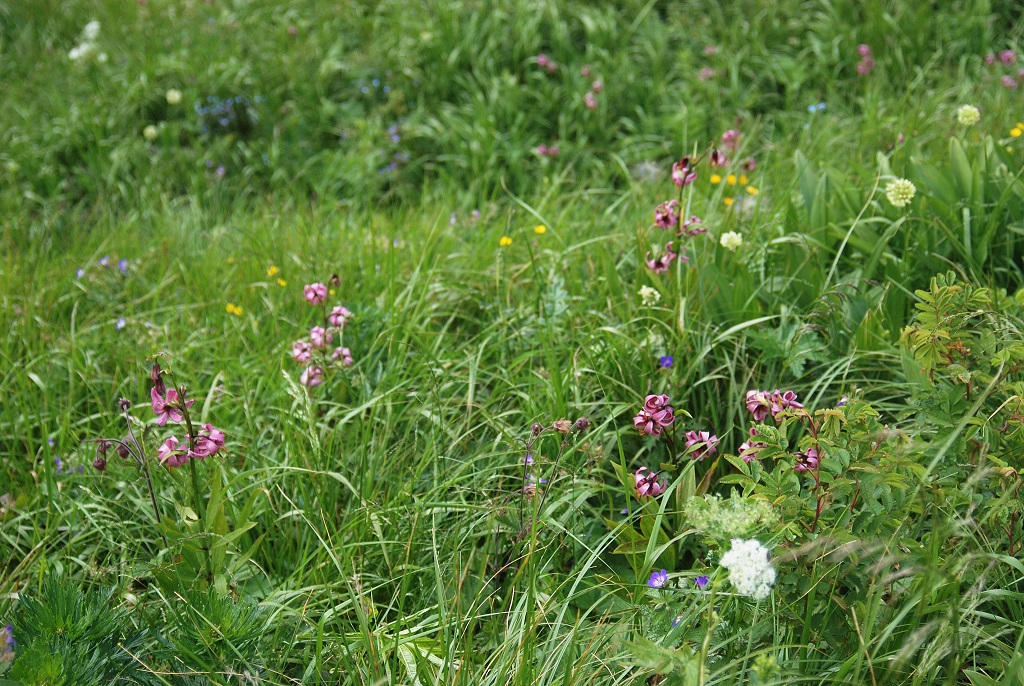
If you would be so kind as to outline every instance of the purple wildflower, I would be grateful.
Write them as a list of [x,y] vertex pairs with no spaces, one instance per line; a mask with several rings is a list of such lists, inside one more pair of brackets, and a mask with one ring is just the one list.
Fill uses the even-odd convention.
[[664,587],[668,581],[668,573],[664,568],[657,572],[652,572],[648,581],[648,586],[656,589]]

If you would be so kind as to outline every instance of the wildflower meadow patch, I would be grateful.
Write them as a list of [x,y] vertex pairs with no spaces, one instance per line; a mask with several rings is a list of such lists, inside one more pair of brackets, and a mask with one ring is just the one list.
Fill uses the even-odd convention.
[[775,2],[455,0],[433,3],[40,0],[0,3],[4,97],[0,99],[0,390],[0,686],[428,684],[502,686],[804,684],[1008,686],[1024,683],[1024,79],[1018,58],[1024,18],[1012,2]]

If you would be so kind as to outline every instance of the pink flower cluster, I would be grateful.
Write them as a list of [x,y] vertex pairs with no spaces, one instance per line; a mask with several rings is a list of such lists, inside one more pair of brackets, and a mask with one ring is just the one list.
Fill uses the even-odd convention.
[[158,449],[158,459],[169,468],[181,467],[191,459],[203,459],[217,453],[225,445],[225,433],[209,424],[204,424],[197,436],[190,435],[191,424],[188,420],[188,411],[195,401],[189,399],[183,402],[184,389],[166,388],[162,377],[163,373],[158,364],[154,364],[152,377],[155,386],[151,389],[151,405],[159,426],[165,426],[168,421],[179,424],[185,421],[187,428],[183,445],[176,436],[168,437]]
[[225,445],[225,434],[209,424],[205,424],[193,441],[186,433],[187,444],[181,444],[176,436],[172,436],[166,439],[158,449],[158,457],[161,462],[170,468],[181,467],[191,459],[203,459],[217,453]]
[[[997,62],[1007,66],[1013,65],[1016,61],[1016,54],[1014,50],[1010,49],[1005,49],[997,54],[989,53],[984,59],[985,64],[990,67],[996,64]],[[1020,69],[1015,75],[1005,74],[1000,78],[1000,82],[1003,87],[1009,89],[1016,89],[1020,82],[1024,82],[1024,69]]]
[[547,157],[554,158],[560,156],[560,149],[557,143],[554,143],[549,146],[544,144],[539,145],[535,150],[536,154],[542,157]]
[[875,63],[870,46],[866,44],[859,44],[857,50],[861,59],[856,66],[856,70],[859,76],[863,77],[869,75],[875,66]]
[[753,390],[746,392],[746,407],[752,414],[755,421],[763,421],[770,413],[773,420],[778,421],[779,414],[788,410],[802,410],[804,406],[798,402],[798,396],[792,391],[783,392],[776,389],[772,392]]
[[[327,312],[325,304],[328,293],[327,286],[321,283],[304,285],[304,297],[309,304],[323,306],[323,321],[326,326],[317,325],[310,329],[308,340],[297,340],[292,345],[292,357],[297,363],[307,365],[300,377],[300,383],[311,388],[322,384],[325,377],[325,369],[329,366],[328,361],[340,361],[343,366],[352,366],[354,360],[349,347],[337,347],[328,358],[327,349],[332,345],[335,335],[340,337],[347,323],[352,316],[352,312],[342,305],[337,305]],[[333,282],[338,278],[332,276]]]
[[543,53],[539,53],[535,58],[538,66],[545,69],[550,73],[557,71],[557,65],[550,57]]
[[735,149],[738,144],[740,136],[740,132],[735,129],[729,129],[722,134],[721,139],[723,147],[731,151]]
[[635,428],[639,429],[641,434],[655,436],[659,436],[665,428],[673,424],[675,420],[674,411],[670,404],[669,395],[648,395],[643,407],[633,420]]
[[649,471],[647,467],[641,467],[634,473],[634,485],[638,499],[651,498],[657,497],[665,491],[666,487],[664,480],[659,477],[658,473]]

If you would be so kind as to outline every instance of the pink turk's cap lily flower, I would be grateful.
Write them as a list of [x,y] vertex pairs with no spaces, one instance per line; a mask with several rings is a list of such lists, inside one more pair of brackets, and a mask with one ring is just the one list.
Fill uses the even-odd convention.
[[678,210],[678,201],[674,200],[669,200],[658,205],[654,212],[655,225],[659,228],[664,229],[674,228],[678,223],[680,218],[680,214]]
[[804,472],[816,470],[820,464],[819,451],[811,447],[806,452],[795,454],[796,460],[794,467],[794,471],[800,472]]
[[722,134],[721,139],[723,146],[731,150],[735,147],[738,142],[741,133],[735,129],[729,129]]
[[772,406],[770,394],[764,391],[755,390],[751,390],[746,392],[746,407],[752,414],[755,421],[761,422],[766,418]]
[[690,453],[691,460],[701,461],[717,452],[717,447],[719,440],[717,436],[711,434],[707,431],[688,431],[686,434],[686,449],[696,446],[696,449]]
[[[671,241],[666,244],[664,253],[655,259],[652,259],[650,251],[647,252],[645,259],[648,268],[657,274],[661,274],[667,271],[678,254],[672,250],[672,243]],[[688,259],[684,256],[684,262]]]
[[663,493],[666,487],[664,481],[660,479],[657,473],[649,473],[648,467],[641,467],[634,473],[634,483],[638,499],[657,497]]
[[[157,424],[162,427],[169,421],[179,423],[184,420],[180,405],[180,398],[177,390],[173,388],[166,389],[166,397],[161,397],[155,386],[151,391],[152,408],[157,417]],[[185,407],[190,408],[195,401],[190,399],[185,403]]]
[[712,167],[723,167],[728,166],[730,160],[724,153],[717,149],[713,149],[709,157],[709,162]]
[[739,457],[748,463],[752,462],[757,459],[758,453],[763,449],[769,446],[765,443],[754,439],[757,435],[756,429],[752,426],[749,430],[750,439],[742,444],[741,443]]
[[672,181],[677,187],[682,188],[692,184],[697,177],[697,173],[692,168],[690,158],[687,156],[673,164],[671,174]]
[[179,441],[177,437],[171,436],[158,448],[158,458],[160,462],[170,468],[180,467],[187,462],[189,458],[185,451],[178,449]]
[[702,219],[696,216],[691,216],[690,218],[684,221],[680,230],[679,235],[684,235],[690,237],[707,233],[707,229],[703,226]]

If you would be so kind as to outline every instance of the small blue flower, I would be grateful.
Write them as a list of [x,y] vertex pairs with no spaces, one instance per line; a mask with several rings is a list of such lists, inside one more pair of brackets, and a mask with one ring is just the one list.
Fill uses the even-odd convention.
[[79,280],[83,278],[85,274],[85,270],[82,268],[80,268],[76,270],[75,277]]
[[380,86],[380,80],[375,78],[375,79],[372,80],[372,84],[375,88]]
[[703,590],[707,585],[709,581],[709,576],[702,575],[695,578],[695,583],[699,590]]
[[674,358],[670,355],[666,355],[659,358],[659,365],[664,368],[672,367],[674,363]]
[[393,143],[399,143],[401,139],[400,135],[396,133],[397,134],[392,134],[391,139]]
[[116,321],[115,325],[115,329],[119,331],[123,329],[126,325],[126,319],[122,317]]
[[836,408],[842,407],[846,405],[848,401],[848,396],[844,395],[843,395],[837,404]]
[[457,220],[457,216],[455,212],[452,212],[450,217],[449,226],[454,227],[456,224]]
[[54,459],[55,461],[55,473],[61,473],[64,465],[60,457],[56,455]]
[[391,89],[392,88],[388,85],[385,85],[383,88],[383,92],[385,93],[389,93]]
[[129,263],[127,259],[121,258],[117,264],[118,268],[123,274],[127,273],[128,267],[129,267]]
[[368,87],[364,85],[360,89],[363,94],[365,94],[369,93],[369,89]]
[[649,587],[657,589],[665,586],[668,581],[668,575],[667,570],[663,569],[658,572],[652,572],[647,584]]
[[526,453],[524,460],[524,464],[528,465],[532,465],[534,463],[534,459],[531,453]]
[[108,255],[104,255],[99,261],[99,265],[103,267],[107,267],[109,264],[109,259],[110,259]]

